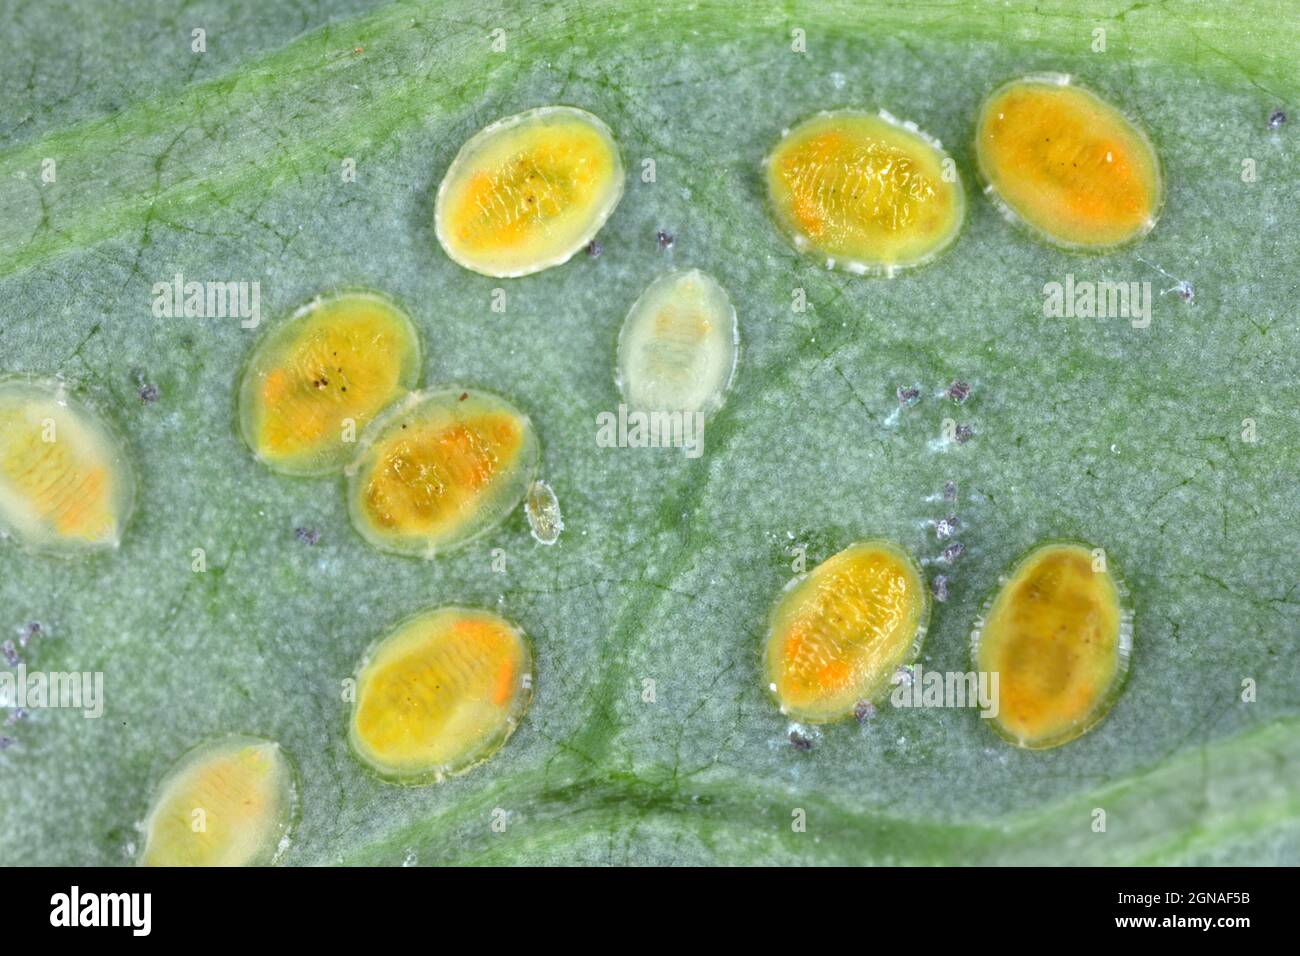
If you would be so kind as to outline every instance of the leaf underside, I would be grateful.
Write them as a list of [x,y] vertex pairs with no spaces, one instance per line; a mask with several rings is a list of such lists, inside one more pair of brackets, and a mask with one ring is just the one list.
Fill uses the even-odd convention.
[[[0,754],[0,863],[129,863],[153,787],[182,751],[211,736],[240,731],[279,740],[298,767],[302,811],[285,863],[1295,863],[1300,860],[1300,597],[1291,522],[1298,501],[1294,124],[1268,129],[1270,110],[1295,106],[1297,38],[1274,3],[1043,3],[703,4],[318,3],[117,4],[11,3],[0,17],[0,372],[63,376],[123,427],[141,478],[140,506],[118,552],[68,562],[0,547],[0,637],[39,621],[43,632],[21,652],[31,670],[104,672],[105,716],[47,709],[3,729],[15,742]],[[151,287],[180,273],[188,279],[259,281],[267,323],[323,289],[363,284],[409,306],[427,349],[424,381],[489,387],[529,411],[542,436],[542,473],[560,496],[566,530],[553,548],[534,543],[521,512],[466,549],[427,564],[372,552],[349,527],[341,479],[291,480],[258,467],[234,431],[234,381],[256,335],[231,319],[154,319]],[[898,540],[949,581],[949,600],[936,605],[921,662],[930,670],[968,670],[970,626],[1001,572],[1040,540],[1065,536],[1103,547],[1134,595],[1135,647],[1129,681],[1108,718],[1085,737],[1047,753],[1010,748],[971,710],[880,710],[869,722],[825,726],[803,753],[761,685],[759,652],[767,613],[801,544],[811,564],[868,535]],[[759,162],[783,129],[818,109],[883,107],[941,139],[960,166],[970,206],[961,238],[937,263],[890,281],[825,272],[781,241],[766,212]],[[442,602],[492,607],[522,625],[537,647],[536,697],[520,729],[488,763],[439,786],[399,789],[370,776],[348,752],[341,688],[365,646],[408,613]],[[1157,144],[1168,186],[1162,220],[1139,245],[1082,257],[1049,248],[1005,222],[977,190],[970,141],[979,100],[1001,81],[1032,70],[1072,73],[1135,117]],[[492,280],[455,267],[432,236],[432,194],[460,143],[495,118],[554,102],[590,109],[616,132],[629,170],[628,193],[600,236],[604,251],[522,280]],[[731,395],[705,429],[705,453],[596,447],[595,414],[616,408],[615,340],[628,305],[669,267],[705,269],[731,293],[739,316],[743,355]],[[1075,279],[1152,283],[1153,323],[1043,317],[1043,285]],[[957,512],[966,553],[947,568],[929,521]],[[938,442],[945,417],[974,428],[964,445]],[[936,393],[958,377],[973,387],[960,408]],[[922,400],[897,414],[896,387],[916,384]],[[191,28],[206,29],[208,53],[191,53]],[[947,480],[959,487],[955,507],[935,498]],[[208,572],[191,572],[192,549],[206,549]],[[1190,303],[1167,291],[1182,279],[1196,290]],[[807,53],[791,52],[791,29],[806,31]],[[655,159],[656,182],[640,182],[641,159]],[[495,287],[507,289],[506,313],[489,309]],[[1093,809],[1107,810],[1107,832],[1092,833]],[[1091,52],[1095,27],[1107,29],[1106,52]],[[494,808],[509,812],[505,833],[490,828]]]

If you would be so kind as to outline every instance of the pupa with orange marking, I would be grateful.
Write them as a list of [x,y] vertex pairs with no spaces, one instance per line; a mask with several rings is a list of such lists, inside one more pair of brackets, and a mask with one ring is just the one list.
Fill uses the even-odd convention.
[[410,395],[377,417],[363,437],[358,458],[347,468],[349,512],[355,529],[374,547],[392,553],[431,558],[459,547],[498,526],[523,500],[539,466],[539,443],[530,418],[503,398],[484,390],[445,387]]
[[370,291],[352,290],[315,298],[268,331],[251,353],[240,382],[238,417],[241,435],[258,460],[276,472],[301,476],[317,476],[340,472],[355,454],[358,434],[378,413],[417,385],[422,361],[418,333],[403,309],[388,297]]
[[764,163],[770,207],[778,227],[798,251],[818,258],[829,268],[839,268],[851,273],[892,276],[901,270],[922,265],[941,255],[955,241],[964,220],[965,198],[956,165],[936,140],[922,132],[914,123],[900,121],[886,112],[844,111],[820,113],[786,131]]
[[293,766],[275,741],[234,734],[202,744],[182,756],[158,786],[144,826],[145,839],[139,862],[145,866],[254,866],[274,863],[286,850],[297,809],[297,790]]
[[999,674],[999,707],[991,725],[1003,737],[1019,747],[1038,750],[1060,746],[1088,732],[1104,718],[1122,690],[1132,649],[1133,623],[1126,590],[1102,550],[1074,542],[1052,542],[1037,547],[1001,579],[999,590],[986,604],[972,632],[972,653],[977,672]]
[[1111,248],[1139,238],[1154,228],[1163,200],[1163,180],[1155,148],[1141,128],[1106,100],[1062,74],[1036,74],[1012,81],[994,91],[983,104],[977,122],[975,149],[979,171],[988,193],[1006,217],[1025,226],[1055,245],[1082,250]]
[[617,206],[624,191],[624,171],[619,149],[609,128],[593,114],[572,107],[550,106],[503,118],[468,139],[452,162],[438,190],[435,205],[435,234],[447,255],[463,267],[488,276],[506,278],[527,275],[563,263],[590,242]]
[[123,439],[103,416],[69,395],[65,383],[13,377],[0,381],[0,530],[33,552],[69,555],[117,547],[135,506],[136,475]]
[[913,558],[899,546],[884,540],[869,540],[850,545],[786,587],[770,614],[762,672],[783,713],[808,723],[824,723],[853,717],[863,703],[871,703],[886,694],[897,670],[912,661],[919,652],[928,624],[930,605],[923,574]]
[[365,764],[390,782],[413,784],[435,782],[467,770],[491,756],[514,731],[531,701],[533,682],[532,648],[523,632],[508,620],[486,610],[449,606],[424,611],[405,620],[368,650],[358,668],[355,699],[349,723],[349,738],[354,753]]

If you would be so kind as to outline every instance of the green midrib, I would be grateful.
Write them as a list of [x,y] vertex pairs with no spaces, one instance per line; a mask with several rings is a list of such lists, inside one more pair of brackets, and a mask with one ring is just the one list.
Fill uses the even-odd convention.
[[[598,777],[548,789],[544,773],[517,776],[461,802],[445,813],[399,831],[342,859],[346,864],[388,863],[415,846],[438,855],[436,862],[490,864],[517,861],[522,854],[567,845],[607,823],[611,832],[631,817],[685,830],[710,841],[764,843],[764,858],[804,858],[810,839],[820,837],[819,848],[837,862],[888,861],[901,864],[933,864],[959,859],[968,863],[1173,865],[1219,845],[1296,823],[1300,808],[1300,719],[1270,724],[1179,754],[1176,758],[1100,788],[993,824],[975,821],[939,824],[906,818],[886,808],[848,808],[750,780],[740,795],[733,784],[690,783],[658,769]],[[515,806],[527,819],[526,835],[516,839],[508,832],[450,849],[438,845],[436,836],[488,818],[495,806]],[[1181,811],[1196,813],[1198,824],[1171,837],[1168,822]],[[807,831],[798,834],[790,827],[795,806],[806,811]],[[1106,811],[1106,832],[1093,831],[1094,810]],[[1065,846],[1070,847],[1068,861],[1060,857]],[[1271,786],[1247,784],[1269,779]]]

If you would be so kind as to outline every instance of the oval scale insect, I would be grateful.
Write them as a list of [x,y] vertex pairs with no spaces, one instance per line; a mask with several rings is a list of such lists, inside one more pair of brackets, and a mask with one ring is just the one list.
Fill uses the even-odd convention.
[[873,540],[850,545],[786,587],[771,613],[764,655],[764,675],[783,712],[807,723],[823,723],[851,717],[861,702],[869,703],[886,693],[898,668],[914,660],[926,634],[930,604],[922,573],[911,555],[889,541]]
[[275,471],[291,475],[314,476],[340,472],[356,452],[356,436],[377,413],[417,385],[422,363],[418,333],[404,310],[385,297],[373,292],[350,291],[314,299],[267,333],[254,350],[246,366],[239,391],[239,424],[244,440],[259,460]]
[[738,334],[736,312],[725,290],[709,274],[696,270],[670,272],[654,280],[634,303],[620,332],[617,358],[618,386],[631,409],[646,412],[712,412],[722,405],[737,366]]
[[1049,543],[1034,550],[1015,567],[985,609],[971,636],[976,671],[998,674],[998,712],[993,724],[1000,734],[1016,745],[1030,749],[1047,749],[1071,741],[1095,726],[1107,713],[1123,684],[1132,645],[1132,616],[1125,604],[1123,587],[1098,555],[1083,544]]
[[439,188],[435,205],[435,233],[448,256],[463,267],[492,277],[519,277],[563,263],[588,244],[612,213],[624,193],[624,170],[618,147],[608,127],[594,115],[571,107],[549,106],[508,117],[491,124],[467,141],[453,160]]
[[819,257],[827,265],[858,274],[893,274],[899,270],[927,263],[945,251],[959,234],[965,211],[964,192],[954,163],[938,142],[910,123],[902,122],[885,112],[840,111],[819,113],[785,133],[765,163],[769,199],[777,224],[799,251]]
[[417,784],[433,782],[466,770],[492,755],[514,731],[530,703],[533,683],[531,650],[524,634],[510,622],[488,611],[444,606],[420,613],[404,622],[369,650],[359,666],[355,699],[350,722],[350,742],[357,757],[383,777],[394,782]]
[[0,530],[15,536],[24,547],[36,552],[68,554],[117,547],[135,504],[135,474],[123,441],[109,423],[85,405],[70,398],[63,383],[18,379],[0,380]]
[[296,809],[296,787],[292,767],[277,742],[246,736],[230,736],[200,745],[183,756],[160,783],[144,825],[145,837],[140,863],[146,866],[246,866],[272,864],[286,848]]
[[361,453],[348,470],[349,510],[354,527],[374,548],[395,553],[429,558],[462,545],[499,525],[524,498],[538,466],[539,445],[531,419],[504,399],[484,391],[452,387],[412,394],[380,415],[363,436]]
[[1069,248],[1104,249],[1141,237],[1154,227],[1162,201],[1162,180],[1156,152],[1146,134],[1111,104],[1062,75],[1046,74],[1016,79],[993,92],[984,103],[978,116],[975,145],[978,167],[989,194],[1011,220],[1022,222],[1049,242]]

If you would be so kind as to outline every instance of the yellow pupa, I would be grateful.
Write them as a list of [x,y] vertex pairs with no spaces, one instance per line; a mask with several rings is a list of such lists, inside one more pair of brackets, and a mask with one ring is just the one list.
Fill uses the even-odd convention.
[[350,721],[350,742],[357,757],[387,780],[410,784],[430,783],[461,772],[490,757],[514,731],[530,703],[533,683],[531,650],[524,633],[508,621],[488,611],[442,606],[407,619],[366,653],[358,671],[355,700]]
[[594,237],[623,197],[624,171],[619,149],[608,127],[594,115],[571,107],[549,106],[514,115],[491,124],[467,141],[452,162],[438,190],[435,206],[435,233],[448,256],[463,267],[492,277],[519,277],[565,262]]
[[378,417],[363,437],[363,446],[356,461],[348,467],[348,500],[353,526],[373,546],[384,551],[427,558],[459,547],[500,524],[523,499],[536,473],[540,448],[531,420],[503,398],[481,390],[450,387],[413,394]]
[[927,263],[945,251],[957,237],[964,217],[965,197],[956,167],[938,143],[910,123],[901,122],[885,112],[838,111],[820,113],[785,132],[764,165],[768,191],[775,222],[797,250],[815,256],[827,265],[856,274],[892,275],[899,270]]
[[245,441],[259,460],[278,473],[313,476],[339,472],[355,454],[358,434],[375,415],[417,384],[422,362],[418,335],[408,316],[394,302],[374,292],[348,291],[312,300],[271,331],[256,347],[245,369],[239,392],[239,425]]
[[273,863],[286,847],[296,808],[296,790],[292,767],[277,743],[249,736],[231,736],[203,744],[183,756],[160,783],[144,825],[145,839],[140,861],[144,866],[247,866]]
[[16,379],[0,380],[0,530],[17,538],[22,545],[35,552],[68,554],[116,547],[132,512],[135,498],[135,474],[124,444],[110,424],[86,406],[70,398],[63,383]]
[[1047,749],[1071,741],[1095,726],[1107,713],[1123,685],[1132,644],[1132,616],[1125,604],[1123,587],[1106,564],[1104,552],[1073,543],[1049,543],[1034,550],[1015,567],[985,609],[971,637],[977,671],[998,674],[998,713],[993,719],[995,729],[1013,744],[1030,749]]
[[810,723],[830,722],[852,716],[859,702],[871,702],[887,692],[896,671],[914,659],[925,636],[929,614],[929,598],[922,573],[910,555],[889,541],[873,540],[850,545],[786,587],[771,613],[764,655],[764,676],[783,713]]
[[980,110],[976,134],[976,157],[987,191],[1008,217],[1023,223],[1050,242],[1069,248],[1103,250],[1142,236],[1154,227],[1162,201],[1162,179],[1156,152],[1147,136],[1115,107],[1061,74],[1044,74],[1018,79],[993,91]]

